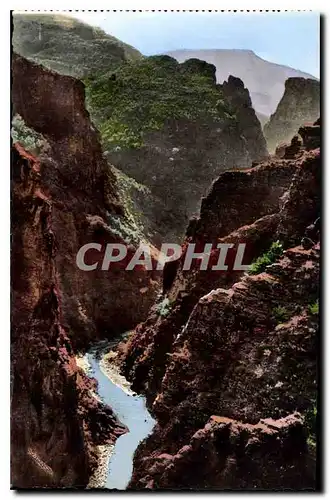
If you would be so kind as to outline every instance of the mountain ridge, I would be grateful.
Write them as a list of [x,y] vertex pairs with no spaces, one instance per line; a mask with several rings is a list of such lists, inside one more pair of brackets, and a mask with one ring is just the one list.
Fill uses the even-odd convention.
[[180,49],[166,52],[166,54],[178,60],[178,62],[183,62],[187,59],[194,58],[198,58],[215,65],[217,70],[216,72],[217,82],[222,83],[231,75],[239,77],[244,83],[249,90],[254,108],[259,113],[269,116],[274,112],[284,92],[284,84],[286,79],[293,76],[318,80],[315,76],[288,66],[268,61],[259,56],[253,51],[249,49]]
[[59,14],[24,14],[18,13],[13,15],[13,31],[12,46],[14,51],[20,55],[57,72],[62,74],[79,78],[84,78],[90,74],[101,73],[111,69],[126,61],[143,58],[138,50],[107,33],[99,27],[90,25],[72,17]]

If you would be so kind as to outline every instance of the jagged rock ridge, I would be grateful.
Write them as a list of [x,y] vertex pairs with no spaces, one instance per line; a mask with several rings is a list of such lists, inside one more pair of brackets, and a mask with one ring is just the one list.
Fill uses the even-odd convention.
[[[100,268],[89,272],[81,271],[76,264],[76,256],[80,247],[90,242],[102,244],[120,242],[127,244],[119,234],[114,224],[126,220],[118,195],[115,175],[103,156],[98,134],[91,122],[84,105],[84,86],[79,80],[49,71],[16,55],[13,62],[13,107],[23,118],[28,126],[41,133],[47,139],[49,147],[40,158],[42,184],[49,195],[52,205],[52,225],[54,233],[53,245],[56,250],[55,260],[59,278],[58,284],[62,308],[62,325],[75,344],[100,336],[110,336],[129,329],[136,325],[146,313],[157,291],[156,276],[143,270],[133,273],[104,272]],[[141,293],[137,302],[136,291],[148,286],[148,293]],[[133,243],[127,254],[132,254],[135,249]],[[124,303],[127,308],[127,313],[123,314]]]
[[[165,297],[169,305],[166,314],[160,315],[158,303],[151,311],[148,320],[137,329],[122,351],[122,368],[136,390],[145,392],[158,425],[136,452],[131,488],[256,489],[316,489],[314,444],[305,441],[316,432],[315,412],[317,384],[318,308],[315,304],[319,294],[319,228],[321,171],[318,124],[300,129],[304,142],[293,155],[290,147],[282,159],[273,159],[247,171],[222,174],[203,204],[199,220],[192,222],[188,230],[182,258],[174,271],[170,264],[164,271],[164,282],[169,281]],[[195,242],[201,245],[211,240],[217,242],[245,242],[248,249],[248,262],[255,261],[278,239],[285,250],[269,265],[253,273],[200,271],[195,268],[188,272],[182,270],[186,242]],[[255,205],[244,207],[244,200],[251,200],[251,186],[264,194]],[[271,422],[273,437],[258,431],[266,421]],[[238,211],[238,199],[242,204],[242,210]]]
[[285,83],[285,91],[274,113],[264,127],[264,132],[270,152],[274,152],[277,146],[283,143],[289,142],[300,126],[309,122],[311,125],[320,115],[320,84],[317,80],[298,78],[289,78]]
[[308,78],[315,78],[311,75],[289,67],[269,62],[256,55],[252,50],[222,49],[216,49],[212,50],[176,50],[167,53],[181,62],[191,58],[195,58],[203,60],[215,66],[217,71],[216,74],[218,83],[223,83],[231,74],[243,80],[251,96],[254,109],[259,113],[268,117],[275,112],[277,106],[284,92],[284,85],[286,80],[291,77]]

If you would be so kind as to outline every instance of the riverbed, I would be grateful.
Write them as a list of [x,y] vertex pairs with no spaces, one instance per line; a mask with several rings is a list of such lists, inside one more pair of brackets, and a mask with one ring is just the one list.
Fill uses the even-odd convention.
[[128,381],[119,373],[117,367],[108,362],[109,357],[108,353],[115,344],[114,340],[110,343],[101,342],[93,346],[84,357],[85,369],[87,368],[89,375],[97,379],[98,383],[97,394],[103,402],[110,406],[121,422],[127,426],[129,432],[119,437],[114,446],[107,448],[107,455],[103,449],[103,465],[106,469],[105,473],[99,475],[104,478],[95,487],[111,489],[125,490],[131,478],[133,466],[133,455],[140,442],[150,434],[156,422],[150,414],[146,406],[146,402],[144,397],[133,392]]

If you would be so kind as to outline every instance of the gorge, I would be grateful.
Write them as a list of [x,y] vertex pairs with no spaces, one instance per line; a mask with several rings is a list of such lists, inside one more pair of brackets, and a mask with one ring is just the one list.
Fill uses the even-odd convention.
[[[319,82],[302,78],[287,79],[284,94],[267,127],[272,146],[267,143],[245,83],[236,74],[217,84],[215,66],[195,58],[180,62],[167,55],[147,57],[99,29],[57,16],[16,16],[12,73],[13,137],[11,175],[12,204],[11,337],[11,460],[12,488],[35,488],[161,490],[316,490],[317,424],[317,349],[319,345],[319,288],[321,184],[321,123],[319,119]],[[125,247],[125,256],[106,268],[80,269],[75,258],[83,245],[93,245],[84,258],[89,266],[108,257],[107,249]],[[192,245],[197,251],[209,244],[209,266],[184,265]],[[127,269],[142,243],[150,248],[151,268],[138,264]],[[177,259],[165,262],[161,244],[174,242],[181,249]],[[218,268],[219,249],[233,245],[225,260],[227,269]],[[234,266],[241,244],[245,249],[242,269]],[[60,50],[70,39],[75,63],[70,65],[70,54]],[[277,139],[286,118],[286,136]]]

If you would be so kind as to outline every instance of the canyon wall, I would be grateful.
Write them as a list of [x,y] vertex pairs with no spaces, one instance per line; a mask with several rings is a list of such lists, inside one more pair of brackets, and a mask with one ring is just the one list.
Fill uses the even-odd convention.
[[[228,172],[221,175],[202,204],[200,218],[191,222],[183,248],[183,255],[179,263],[169,263],[164,270],[164,299],[152,308],[147,321],[139,326],[126,344],[118,347],[123,372],[133,383],[133,389],[146,393],[149,405],[158,422],[154,432],[141,444],[136,453],[131,488],[136,489],[315,489],[315,453],[317,373],[319,270],[320,240],[320,127],[318,122],[313,126],[299,129],[305,143],[297,147],[294,143],[287,147],[282,159],[272,159],[243,172]],[[197,264],[190,272],[182,269],[187,243],[194,242],[202,247],[208,241],[219,243],[246,243],[246,264],[254,262],[250,272],[236,271],[199,271]]]
[[[13,77],[12,96],[14,112],[19,113],[27,125],[46,139],[39,158],[27,152],[18,142],[13,145],[11,179],[12,204],[11,209],[11,380],[11,481],[14,488],[47,487],[83,488],[87,486],[90,477],[98,463],[96,446],[114,443],[117,437],[127,430],[117,419],[112,410],[93,397],[97,387],[96,381],[86,377],[76,364],[75,354],[97,338],[109,337],[131,328],[145,317],[158,289],[157,277],[141,268],[127,273],[119,265],[109,271],[81,271],[76,264],[76,254],[80,247],[89,242],[100,242],[104,246],[109,242],[125,243],[109,224],[127,219],[118,195],[115,175],[103,156],[97,133],[84,106],[84,87],[80,81],[49,71],[14,54],[12,72]],[[127,254],[132,255],[136,249],[131,243]],[[97,256],[89,255],[92,263]]]
[[[126,217],[118,193],[116,178],[111,167],[103,156],[99,140],[99,135],[90,120],[84,104],[84,86],[80,81],[47,70],[18,56],[13,57],[13,107],[15,112],[21,115],[27,125],[47,138],[48,149],[40,155],[40,173],[42,186],[52,206],[52,234],[50,244],[53,249],[58,278],[58,289],[62,314],[61,323],[76,346],[82,346],[90,339],[113,335],[130,329],[144,318],[157,292],[157,275],[142,268],[131,272],[124,272],[120,265],[107,271],[102,271],[99,266],[93,271],[81,271],[76,264],[76,255],[81,246],[91,242],[101,244],[103,251],[107,243],[124,243],[128,248],[128,256],[133,255],[135,247],[133,242],[126,241],[119,235],[114,224],[125,223]],[[89,252],[90,263],[101,262],[101,254]]]
[[92,395],[96,388],[96,381],[87,378],[76,364],[71,342],[61,324],[61,301],[55,255],[54,242],[52,203],[48,193],[42,187],[41,164],[18,144],[12,150],[12,217],[11,322],[11,484],[16,488],[86,487],[91,474],[97,465],[96,445],[113,443],[119,435],[126,431],[109,408],[97,401]]

